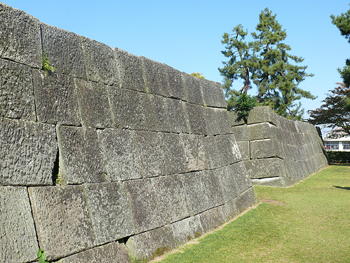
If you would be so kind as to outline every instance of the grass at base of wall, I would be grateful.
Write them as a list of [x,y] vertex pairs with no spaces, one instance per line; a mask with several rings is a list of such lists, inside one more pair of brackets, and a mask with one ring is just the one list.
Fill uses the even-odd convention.
[[189,262],[193,263],[198,262],[202,263],[229,262],[350,262],[350,165],[332,165],[327,168],[292,187],[286,188],[265,187],[259,186],[255,188],[261,203],[257,208],[253,209],[225,226],[221,229],[198,240],[199,244],[186,245],[179,251],[169,255],[161,262],[182,263]]

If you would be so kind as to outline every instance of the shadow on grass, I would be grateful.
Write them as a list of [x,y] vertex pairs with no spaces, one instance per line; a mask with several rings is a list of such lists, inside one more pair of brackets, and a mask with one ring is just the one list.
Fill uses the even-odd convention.
[[332,186],[339,189],[348,190],[350,190],[350,187],[346,187],[336,186]]

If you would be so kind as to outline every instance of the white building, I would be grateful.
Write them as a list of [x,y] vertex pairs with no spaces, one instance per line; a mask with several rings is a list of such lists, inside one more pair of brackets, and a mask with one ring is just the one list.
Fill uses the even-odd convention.
[[323,137],[323,139],[326,150],[335,151],[348,151],[350,152],[350,135],[344,136],[347,133],[342,132],[340,128],[335,128],[334,130],[328,133],[327,133],[326,137]]

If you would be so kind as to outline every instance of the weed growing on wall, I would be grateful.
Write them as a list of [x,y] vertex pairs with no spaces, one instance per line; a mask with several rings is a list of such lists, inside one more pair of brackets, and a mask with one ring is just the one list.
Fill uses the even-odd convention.
[[50,262],[46,261],[46,256],[45,252],[41,249],[39,249],[39,251],[37,253],[37,258],[38,256],[39,263],[48,263]]
[[56,70],[56,68],[52,67],[47,56],[47,51],[44,50],[43,52],[42,59],[42,69],[46,72],[48,73],[46,74],[50,74]]

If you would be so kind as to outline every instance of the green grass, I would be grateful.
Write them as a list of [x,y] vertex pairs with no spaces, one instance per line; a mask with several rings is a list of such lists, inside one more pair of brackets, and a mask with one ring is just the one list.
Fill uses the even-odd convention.
[[253,209],[220,229],[199,239],[199,244],[185,245],[180,251],[169,255],[161,262],[182,263],[189,262],[193,263],[198,262],[202,263],[229,262],[350,262],[350,165],[333,165],[292,187],[286,188],[264,187],[260,186],[255,188],[259,200],[273,200],[278,202],[267,201],[260,204],[257,208]]

